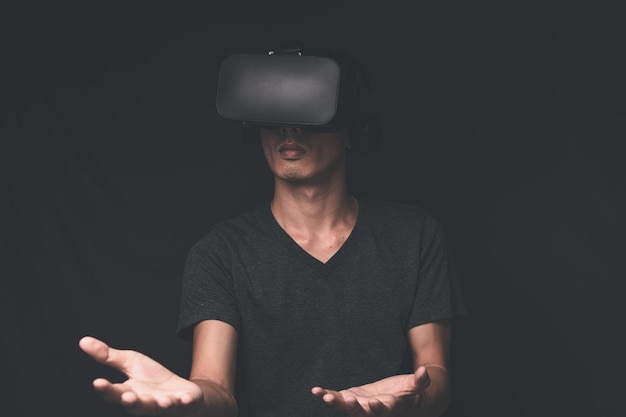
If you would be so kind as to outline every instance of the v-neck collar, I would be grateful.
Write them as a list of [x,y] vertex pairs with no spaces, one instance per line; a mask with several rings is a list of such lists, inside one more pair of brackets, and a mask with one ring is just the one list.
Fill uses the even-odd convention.
[[268,222],[279,243],[283,245],[302,262],[319,273],[328,274],[332,272],[350,252],[356,241],[359,233],[362,215],[361,205],[359,203],[359,212],[354,226],[350,234],[336,252],[324,263],[310,254],[297,243],[280,225],[274,216],[271,210],[271,205],[268,203],[261,212]]

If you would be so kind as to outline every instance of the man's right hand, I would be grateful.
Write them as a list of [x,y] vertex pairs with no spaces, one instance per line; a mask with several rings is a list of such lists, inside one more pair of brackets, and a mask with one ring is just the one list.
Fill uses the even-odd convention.
[[114,383],[102,378],[95,379],[92,384],[96,390],[105,400],[120,404],[126,408],[129,413],[136,415],[156,415],[171,416],[185,414],[192,414],[203,404],[203,393],[200,387],[195,383],[178,376],[151,358],[141,353],[130,350],[120,350],[112,348],[100,340],[88,336],[82,338],[79,343],[80,348],[95,360],[118,370],[126,375],[128,379],[122,383]]

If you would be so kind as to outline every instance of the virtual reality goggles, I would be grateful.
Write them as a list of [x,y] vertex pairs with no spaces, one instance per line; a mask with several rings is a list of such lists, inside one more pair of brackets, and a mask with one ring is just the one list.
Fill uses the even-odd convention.
[[244,129],[244,141],[253,143],[258,142],[258,128],[266,126],[291,126],[323,131],[334,131],[346,128],[352,128],[353,148],[370,149],[379,137],[360,139],[361,145],[357,144],[357,136],[378,136],[379,125],[374,115],[360,112],[360,100],[361,90],[370,87],[366,75],[339,53],[330,50],[316,51],[297,48],[264,54],[234,54],[225,58],[220,67],[216,103],[217,111],[224,118],[241,122]]

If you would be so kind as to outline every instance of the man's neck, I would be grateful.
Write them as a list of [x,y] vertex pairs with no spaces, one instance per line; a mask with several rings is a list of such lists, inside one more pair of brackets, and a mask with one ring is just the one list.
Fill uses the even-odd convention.
[[346,187],[328,188],[299,186],[301,187],[276,186],[274,196],[271,204],[272,212],[279,224],[284,228],[307,229],[315,230],[332,228],[343,223],[354,223],[358,214],[358,204],[355,198],[347,193]]
[[310,187],[276,187],[274,197],[271,206],[273,215],[281,227],[307,252],[321,261],[326,262],[340,248],[352,231],[358,216],[358,203],[356,199],[346,192],[345,188],[333,190]]

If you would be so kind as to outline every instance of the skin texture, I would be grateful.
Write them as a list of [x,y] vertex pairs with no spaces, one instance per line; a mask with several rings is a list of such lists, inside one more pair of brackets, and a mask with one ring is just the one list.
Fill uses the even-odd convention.
[[[198,385],[177,376],[156,362],[138,352],[113,349],[101,341],[91,337],[85,337],[80,340],[79,345],[83,350],[97,361],[117,369],[129,377],[125,382],[114,384],[105,379],[99,378],[93,381],[93,385],[96,390],[105,400],[123,405],[130,413],[139,415],[143,414],[174,415],[179,412],[191,412],[199,407],[202,397],[202,393]],[[163,412],[168,409],[168,413]]]
[[[262,148],[270,169],[274,174],[274,197],[271,204],[272,213],[281,227],[307,252],[322,262],[327,262],[337,251],[350,234],[358,216],[358,201],[347,192],[346,179],[346,156],[351,143],[349,130],[321,133],[290,127],[260,129]],[[126,382],[114,384],[101,378],[94,380],[94,387],[105,400],[122,404],[131,414],[142,415],[187,416],[236,416],[237,408],[234,398],[237,340],[235,328],[221,321],[209,320],[199,323],[194,330],[192,368],[188,379],[177,376],[155,361],[139,352],[113,349],[97,339],[86,337],[80,340],[79,346],[96,361],[115,368],[127,375]],[[337,391],[326,387],[312,387],[311,393],[324,403],[346,415],[358,417],[373,416],[438,416],[447,408],[450,396],[450,385],[447,370],[450,324],[447,320],[415,326],[407,335],[413,352],[414,374],[393,376],[358,387],[352,387]]]

